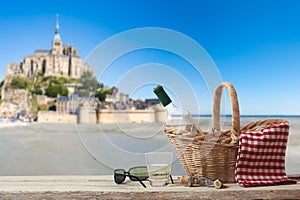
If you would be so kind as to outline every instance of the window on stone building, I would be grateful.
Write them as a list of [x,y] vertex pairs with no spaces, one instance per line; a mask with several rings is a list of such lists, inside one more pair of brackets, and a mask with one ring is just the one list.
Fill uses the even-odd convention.
[[33,70],[34,72],[33,65],[33,60],[31,60],[30,71],[30,75],[33,75]]
[[42,67],[42,74],[44,75],[46,71],[46,60],[43,60]]

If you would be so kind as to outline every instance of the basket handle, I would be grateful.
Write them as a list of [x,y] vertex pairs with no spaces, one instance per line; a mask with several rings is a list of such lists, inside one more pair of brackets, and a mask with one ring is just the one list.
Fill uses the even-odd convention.
[[232,84],[228,82],[223,82],[225,83],[220,84],[215,91],[214,97],[213,112],[213,116],[212,120],[213,126],[213,130],[220,131],[220,104],[222,93],[223,88],[226,87],[229,93],[231,103],[232,107],[232,127],[231,134],[232,142],[234,142],[238,140],[240,133],[240,116],[238,99],[236,91]]

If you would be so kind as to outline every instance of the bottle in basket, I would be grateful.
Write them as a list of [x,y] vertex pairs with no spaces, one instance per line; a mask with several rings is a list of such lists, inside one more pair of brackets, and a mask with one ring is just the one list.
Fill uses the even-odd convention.
[[159,99],[164,107],[167,109],[168,116],[167,117],[166,124],[164,125],[168,126],[172,126],[177,127],[177,126],[186,127],[191,127],[195,128],[198,132],[201,132],[201,130],[195,119],[192,116],[187,110],[180,108],[179,108],[175,105],[174,105],[172,101],[161,85],[158,85],[153,91]]

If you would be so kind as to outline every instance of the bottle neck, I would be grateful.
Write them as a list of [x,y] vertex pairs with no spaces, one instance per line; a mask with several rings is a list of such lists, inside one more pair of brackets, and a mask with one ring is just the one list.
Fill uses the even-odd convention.
[[177,107],[176,105],[171,102],[172,103],[167,104],[169,105],[164,106],[166,109],[169,115],[176,116],[185,116],[190,115],[189,111],[187,111],[187,110],[180,107]]
[[164,106],[168,111],[177,110],[179,109],[176,105],[171,102],[170,103]]
[[163,106],[167,109],[168,113],[168,118],[166,122],[166,125],[174,126],[175,125],[181,125],[179,126],[186,125],[192,125],[198,132],[202,132],[199,126],[194,119],[190,113],[186,110],[178,108],[177,106],[172,103],[172,101],[161,85],[159,85],[153,90],[161,102]]

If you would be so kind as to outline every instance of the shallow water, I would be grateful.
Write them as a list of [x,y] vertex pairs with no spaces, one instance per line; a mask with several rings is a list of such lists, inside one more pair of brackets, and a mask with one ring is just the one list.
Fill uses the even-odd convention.
[[[32,123],[27,126],[8,126],[0,128],[0,144],[1,148],[0,155],[1,162],[0,167],[0,175],[102,175],[112,174],[114,168],[122,168],[127,169],[133,166],[141,165],[145,165],[144,153],[152,151],[173,151],[166,136],[162,131],[162,124],[157,123],[153,124],[117,124],[109,125],[57,124]],[[290,134],[287,148],[286,163],[286,167],[287,173],[300,173],[299,167],[300,165],[300,118],[287,118],[290,123]],[[178,175],[185,174],[181,166],[175,157],[172,167],[172,173]],[[203,130],[210,130],[210,118],[204,117],[200,119],[200,125]],[[264,118],[241,118],[241,125],[254,121],[260,120]],[[230,129],[231,123],[231,119],[226,116],[222,130]]]

